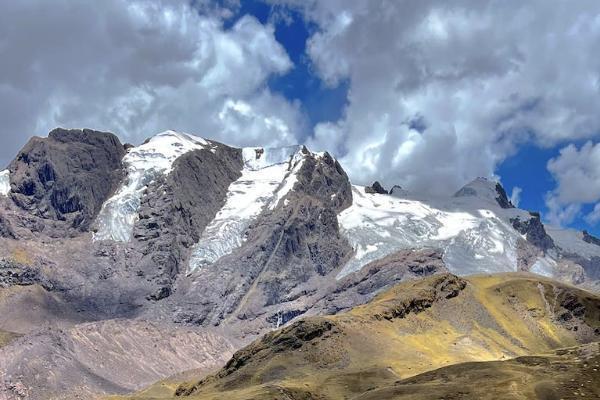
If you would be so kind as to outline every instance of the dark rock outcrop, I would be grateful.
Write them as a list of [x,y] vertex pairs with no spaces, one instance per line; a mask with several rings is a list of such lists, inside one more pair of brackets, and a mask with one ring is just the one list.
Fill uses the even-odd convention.
[[393,253],[381,259],[373,261],[359,270],[348,275],[338,281],[334,289],[312,307],[321,313],[332,314],[351,309],[355,305],[368,302],[379,292],[403,281],[422,278],[431,275],[449,272],[444,263],[442,251],[435,249],[426,249],[418,250],[408,249]]
[[403,190],[403,188],[399,185],[393,185],[389,192],[389,194],[397,194],[402,192]]
[[185,154],[176,160],[171,173],[165,178],[156,182],[149,187],[143,198],[139,213],[139,219],[134,226],[133,237],[141,249],[142,257],[138,265],[139,273],[159,285],[156,292],[147,298],[154,300],[160,300],[171,295],[170,285],[180,271],[182,263],[187,260],[190,247],[198,241],[203,230],[214,217],[224,203],[229,185],[241,175],[242,159],[240,150],[217,143],[213,153],[210,149],[196,150]]
[[496,200],[500,206],[502,208],[506,209],[510,208],[514,208],[514,206],[508,198],[505,190],[500,183],[496,183],[496,184],[495,188],[498,195],[496,198]]
[[532,216],[529,220],[523,221],[519,217],[511,219],[512,226],[520,233],[526,236],[526,240],[534,246],[544,252],[555,247],[553,239],[548,235],[538,214]]
[[599,246],[600,246],[600,239],[590,234],[585,229],[582,233],[583,235],[583,239],[585,242]]
[[383,188],[383,186],[377,181],[376,181],[370,186],[365,187],[365,192],[371,194],[389,194],[387,190]]
[[16,234],[13,228],[11,221],[7,218],[4,215],[0,214],[0,237],[15,239],[17,238]]
[[353,251],[339,231],[337,213],[350,205],[352,201],[351,187],[347,176],[337,161],[328,154],[319,156],[302,149],[304,160],[296,175],[297,180],[293,188],[273,210],[266,210],[247,228],[245,245],[224,257],[202,272],[202,278],[195,281],[182,295],[186,298],[185,302],[202,304],[191,309],[177,306],[176,321],[218,325],[226,318],[241,320],[254,319],[267,308],[288,301],[288,295],[292,289],[313,279],[327,275],[340,266]]
[[0,287],[8,287],[16,285],[21,286],[27,286],[39,283],[40,279],[38,270],[29,266],[13,261],[0,259]]
[[46,219],[66,221],[70,227],[83,231],[87,230],[107,198],[113,193],[122,177],[122,159],[125,154],[125,149],[116,136],[110,133],[87,130],[67,130],[58,128],[50,132],[47,138],[34,137],[23,148],[9,166],[11,183],[11,198],[18,206],[34,215]]
[[401,294],[388,300],[373,308],[371,316],[375,319],[380,320],[392,320],[398,318],[404,318],[410,313],[419,313],[430,307],[436,302],[445,299],[450,299],[459,295],[461,291],[465,289],[467,285],[467,281],[452,274],[443,274],[437,276],[430,286],[415,293],[408,295]]

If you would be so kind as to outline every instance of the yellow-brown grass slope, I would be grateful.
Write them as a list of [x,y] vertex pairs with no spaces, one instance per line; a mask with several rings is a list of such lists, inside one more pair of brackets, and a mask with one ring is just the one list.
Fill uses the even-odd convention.
[[[447,274],[401,284],[381,294],[370,302],[347,313],[331,316],[306,318],[265,336],[236,353],[221,371],[207,378],[182,384],[175,391],[152,389],[132,398],[145,399],[187,396],[193,399],[295,399],[407,398],[391,389],[407,379],[426,372],[467,362],[484,362],[506,360],[521,356],[551,353],[555,350],[597,341],[600,337],[600,297],[573,287],[532,275],[509,274],[461,278]],[[474,388],[486,384],[478,374],[472,373]],[[377,397],[376,393],[393,396]]]

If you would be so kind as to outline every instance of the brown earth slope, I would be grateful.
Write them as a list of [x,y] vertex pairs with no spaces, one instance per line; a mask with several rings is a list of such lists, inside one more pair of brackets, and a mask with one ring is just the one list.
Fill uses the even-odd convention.
[[[213,376],[178,385],[172,381],[159,383],[128,399],[160,399],[185,397],[193,399],[317,399],[448,398],[570,398],[556,388],[560,379],[578,383],[564,386],[573,392],[598,393],[598,350],[596,342],[600,340],[600,297],[584,291],[537,276],[522,274],[508,274],[462,278],[447,273],[395,286],[365,305],[335,316],[306,318],[284,328],[268,334],[236,353],[223,369]],[[556,350],[574,346],[572,350]]]

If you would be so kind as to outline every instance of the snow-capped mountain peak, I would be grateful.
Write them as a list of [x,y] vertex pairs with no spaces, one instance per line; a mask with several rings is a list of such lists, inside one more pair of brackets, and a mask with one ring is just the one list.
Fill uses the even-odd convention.
[[496,203],[503,208],[512,208],[514,207],[508,198],[504,189],[500,183],[483,177],[478,177],[464,186],[455,193],[453,197],[475,197],[492,203]]
[[174,162],[177,158],[186,153],[194,150],[206,148],[211,146],[207,140],[190,134],[177,132],[172,130],[167,130],[152,137],[139,146],[131,148],[128,152],[123,161],[129,167],[139,170],[151,170],[160,171],[165,174],[170,172]]
[[141,145],[129,149],[123,160],[127,176],[115,194],[105,202],[98,216],[98,229],[94,236],[94,240],[104,240],[127,241],[131,238],[131,234],[137,217],[143,192],[158,176],[165,176],[171,172],[174,162],[183,155],[191,151],[210,148],[211,144],[203,138],[184,133],[169,130],[158,134],[147,140]]

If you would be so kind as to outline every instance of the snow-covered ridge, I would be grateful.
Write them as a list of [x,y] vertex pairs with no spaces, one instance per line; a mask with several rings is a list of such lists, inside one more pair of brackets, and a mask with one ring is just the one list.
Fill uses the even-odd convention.
[[291,191],[297,179],[297,173],[301,167],[308,152],[303,146],[290,146],[271,149],[259,148],[246,148],[242,149],[244,164],[241,177],[232,183],[229,187],[225,204],[205,230],[202,235],[200,240],[194,248],[190,261],[190,272],[212,263],[241,246],[245,239],[243,235],[248,226],[265,208],[274,209],[287,193]]
[[546,231],[552,238],[557,246],[566,252],[579,255],[587,258],[596,257],[600,257],[600,246],[584,241],[582,232],[571,229],[559,228],[550,226],[546,226]]
[[9,195],[10,189],[9,170],[3,170],[5,171],[0,171],[0,195],[5,196]]
[[498,194],[495,188],[495,183],[490,181],[487,178],[479,177],[464,186],[454,194],[454,197],[477,197],[494,203],[497,196],[498,198]]
[[107,200],[103,206],[97,218],[98,229],[94,236],[94,240],[104,240],[129,241],[131,237],[133,228],[137,218],[143,192],[157,177],[169,174],[176,159],[188,152],[211,147],[210,143],[203,139],[192,135],[169,130],[156,135],[141,145],[130,149],[123,160],[127,173],[125,180],[114,196]]
[[524,219],[531,218],[525,211],[516,209],[503,209],[494,201],[487,201],[496,194],[486,189],[493,183],[474,181],[479,193],[445,199],[421,199],[415,196],[370,194],[365,193],[364,187],[353,185],[353,205],[339,214],[339,219],[341,230],[356,251],[355,257],[348,262],[338,276],[340,278],[350,273],[361,269],[365,265],[401,249],[417,247],[436,247],[444,250],[444,261],[451,271],[462,275],[475,273],[517,271],[517,242],[522,236],[510,225],[510,219],[518,216]]

